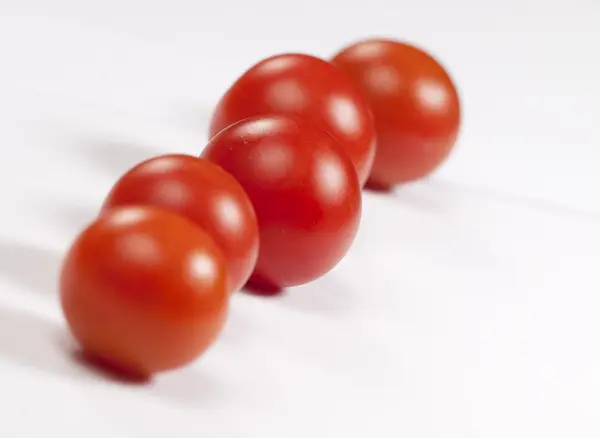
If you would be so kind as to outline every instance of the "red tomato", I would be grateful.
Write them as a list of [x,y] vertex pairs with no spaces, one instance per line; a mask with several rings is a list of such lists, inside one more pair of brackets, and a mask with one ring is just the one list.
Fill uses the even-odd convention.
[[421,178],[435,170],[447,157],[456,141],[460,123],[460,105],[458,93],[450,77],[441,65],[428,54],[410,45],[387,40],[367,40],[348,47],[334,57],[333,63],[346,72],[360,87],[369,101],[373,112],[377,134],[377,148],[375,160],[367,186],[375,188],[388,189],[397,184]]
[[214,137],[203,152],[203,156],[217,163],[234,176],[246,190],[254,206],[259,223],[260,245],[257,266],[251,278],[251,283],[264,291],[306,283],[319,277],[334,267],[347,252],[356,234],[361,214],[361,196],[359,183],[352,164],[335,139],[322,129],[304,120],[278,116],[248,118],[227,128]]
[[62,307],[68,324],[74,336],[87,354],[115,367],[142,376],[177,368],[191,362],[212,344],[224,324],[228,306],[226,262],[221,250],[208,234],[185,218],[157,208],[136,206],[116,208],[104,213],[78,236],[66,256],[61,271],[60,286]]
[[208,232],[221,247],[229,265],[229,283],[231,292],[239,290],[247,281],[254,268],[258,254],[258,225],[252,204],[240,184],[229,174],[212,162],[188,155],[165,155],[152,158],[139,164],[130,170],[116,183],[104,203],[103,209],[132,204],[154,205],[184,216],[191,220]]
[[244,73],[223,97],[215,111],[210,128],[211,137],[231,124],[247,117],[271,114],[291,115],[311,121],[333,135],[348,154],[357,170],[361,187],[366,180],[372,165],[375,149],[375,136],[372,116],[368,105],[356,86],[345,74],[328,62],[312,56],[300,54],[283,54],[263,60]]

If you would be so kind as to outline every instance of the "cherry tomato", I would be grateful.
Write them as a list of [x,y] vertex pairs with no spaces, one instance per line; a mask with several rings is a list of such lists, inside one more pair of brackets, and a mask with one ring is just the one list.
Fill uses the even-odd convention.
[[117,206],[136,204],[157,206],[187,217],[209,233],[222,249],[229,265],[229,283],[231,292],[237,291],[246,283],[254,268],[258,254],[258,225],[252,204],[241,185],[229,174],[212,162],[188,155],[164,155],[152,158],[137,165],[120,178],[109,194],[103,206],[104,210]]
[[375,160],[367,185],[373,188],[388,189],[397,184],[421,178],[431,173],[447,158],[456,141],[460,123],[460,106],[458,93],[449,75],[439,63],[424,51],[404,43],[387,40],[367,40],[353,45],[343,50],[333,58],[333,63],[346,72],[360,87],[370,103],[373,112],[377,134],[377,148]]
[[316,124],[334,136],[348,154],[357,171],[361,187],[366,180],[373,162],[375,151],[375,135],[372,116],[368,105],[355,84],[341,71],[328,62],[312,56],[300,54],[282,54],[263,60],[244,73],[222,98],[214,113],[210,129],[211,137],[226,127],[244,118],[268,114],[278,114],[296,116]]
[[361,214],[361,193],[356,173],[351,162],[335,139],[322,129],[304,120],[280,115],[245,119],[223,130],[210,141],[203,153],[204,157],[217,163],[234,176],[246,190],[255,208],[259,226],[260,242],[257,266],[250,280],[253,286],[266,291],[302,284],[315,279],[326,273],[338,263],[350,247],[356,234]]
[[61,303],[69,327],[85,353],[119,369],[143,376],[180,367],[195,359],[212,344],[224,324],[228,306],[226,262],[221,250],[208,234],[186,218],[154,207],[133,206],[112,209],[101,215],[78,236],[64,259],[60,280]]

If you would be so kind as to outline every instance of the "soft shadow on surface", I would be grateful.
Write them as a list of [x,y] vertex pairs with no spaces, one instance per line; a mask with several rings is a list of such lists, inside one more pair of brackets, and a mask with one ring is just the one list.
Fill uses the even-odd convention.
[[82,353],[60,325],[35,314],[13,309],[0,308],[0,356],[18,365],[70,379],[82,379],[94,383],[111,382],[121,386],[138,387],[149,395],[182,403],[210,402],[219,396],[219,387],[211,382],[201,373],[190,370],[178,370],[169,375],[160,375],[153,379],[149,379],[122,372],[90,358]]
[[108,362],[92,356],[83,352],[79,348],[75,347],[70,350],[70,357],[81,369],[86,371],[88,375],[102,380],[132,387],[138,387],[148,395],[181,403],[201,403],[215,401],[219,396],[220,388],[208,379],[204,374],[193,369],[181,369],[152,376],[138,374],[118,367]]
[[70,359],[69,350],[72,346],[65,336],[59,325],[34,314],[12,309],[0,308],[0,356],[10,360],[20,365],[55,374],[68,378],[82,378],[82,372]]
[[573,207],[555,203],[542,199],[538,199],[500,191],[488,188],[482,188],[451,182],[434,180],[430,180],[427,184],[430,188],[444,192],[448,192],[471,196],[489,200],[538,210],[553,214],[572,216],[589,221],[596,222],[600,222],[600,215]]
[[100,211],[101,205],[94,207],[87,205],[81,205],[54,202],[43,206],[42,214],[52,222],[72,235],[73,237],[80,232],[96,218]]
[[347,287],[334,279],[331,273],[316,280],[297,287],[281,288],[258,285],[248,282],[240,292],[246,295],[275,302],[280,305],[293,311],[314,313],[328,315],[347,312],[352,310],[356,297],[350,294]]
[[221,384],[213,379],[206,373],[194,368],[188,368],[177,370],[158,376],[148,389],[149,393],[159,398],[187,404],[196,404],[215,405],[223,399],[224,395],[224,390]]
[[83,154],[90,162],[92,166],[118,177],[134,166],[141,162],[158,155],[162,155],[170,152],[151,146],[137,143],[95,139],[87,142],[83,142],[77,147],[77,152]]
[[[0,356],[18,364],[71,379],[84,379],[94,382],[111,382],[132,386],[143,386],[149,395],[185,403],[209,401],[219,394],[219,386],[213,384],[200,372],[193,369],[175,371],[170,375],[160,375],[154,380],[146,379],[124,372],[83,354],[72,339],[67,333],[67,328],[35,314],[19,310],[0,308]],[[12,242],[0,242],[0,276],[21,285],[34,292],[47,295],[56,293],[61,258],[58,252],[25,244]]]
[[447,212],[452,205],[448,200],[442,199],[438,199],[433,195],[424,196],[421,190],[422,186],[421,182],[413,185],[409,185],[399,186],[388,192],[384,193],[373,193],[372,196],[378,196],[387,198],[398,204],[417,212],[424,213],[431,215],[442,215]]
[[24,286],[30,291],[46,295],[55,293],[57,288],[58,274],[60,268],[61,258],[59,253],[50,249],[37,247],[27,243],[9,242],[4,241],[0,243],[0,276]]
[[71,379],[88,379],[93,380],[98,377],[115,381],[128,383],[135,382],[125,376],[102,369],[83,360],[74,342],[60,325],[33,313],[27,313],[23,311],[0,308],[0,356],[10,360],[18,364]]
[[319,279],[304,285],[288,289],[286,294],[282,296],[278,303],[282,306],[293,311],[304,312],[326,316],[334,316],[355,311],[360,306],[358,297],[353,293],[349,287],[336,279],[334,273],[329,273]]
[[172,120],[183,128],[197,133],[200,140],[209,141],[209,131],[213,108],[207,105],[190,104],[186,105],[180,105],[171,109],[170,114],[172,116]]
[[[363,193],[365,198],[376,199],[383,201],[388,201],[404,208],[408,208],[412,211],[429,215],[437,215],[446,212],[449,208],[449,202],[431,194],[423,195],[423,189],[426,183],[422,181],[400,184],[394,187],[384,188],[365,186]],[[363,214],[368,215],[370,211],[365,211],[363,205]]]

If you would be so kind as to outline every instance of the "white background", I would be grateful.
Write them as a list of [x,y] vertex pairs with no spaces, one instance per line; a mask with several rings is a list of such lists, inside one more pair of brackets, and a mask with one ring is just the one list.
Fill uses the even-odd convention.
[[[278,2],[273,0],[122,0],[88,1],[0,0],[0,223],[0,437],[13,438],[64,435],[90,438],[155,437],[265,438],[344,437],[471,438],[596,437],[600,436],[600,280],[596,270],[600,256],[600,133],[599,129],[600,77],[600,5],[596,0],[414,1],[391,0]],[[272,300],[236,295],[228,325],[219,343],[193,367],[158,377],[151,385],[137,386],[111,381],[75,361],[57,302],[56,276],[61,256],[73,237],[94,215],[109,187],[124,170],[147,156],[172,151],[199,153],[206,140],[207,121],[217,99],[241,72],[260,59],[279,52],[300,51],[327,57],[349,42],[371,35],[389,35],[428,47],[448,68],[460,88],[464,106],[464,131],[453,156],[429,181],[404,187],[392,196],[366,194],[363,221],[355,246],[341,264],[325,278]]]

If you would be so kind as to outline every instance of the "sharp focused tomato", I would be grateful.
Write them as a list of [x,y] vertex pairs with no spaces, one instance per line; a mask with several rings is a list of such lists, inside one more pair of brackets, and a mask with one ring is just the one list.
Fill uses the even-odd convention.
[[328,62],[312,56],[299,54],[282,54],[263,60],[244,73],[223,97],[215,111],[210,128],[211,137],[235,122],[251,116],[277,114],[297,116],[321,127],[335,137],[351,159],[357,171],[361,186],[365,182],[371,167],[375,151],[375,136],[372,116],[368,105],[356,86],[345,74]]
[[361,214],[361,196],[359,183],[352,164],[335,139],[322,129],[306,121],[282,116],[248,118],[227,128],[213,138],[203,152],[204,157],[217,163],[234,176],[243,186],[253,203],[259,223],[260,245],[258,261],[250,282],[261,289],[268,290],[306,283],[323,275],[337,264],[350,247],[356,234]]
[[86,353],[120,369],[143,376],[180,367],[195,359],[213,343],[225,321],[228,305],[226,262],[221,250],[208,234],[185,218],[154,207],[124,207],[112,209],[103,214],[79,235],[68,252],[63,263],[60,280],[61,304],[68,324],[74,336]]
[[455,143],[460,126],[460,105],[458,93],[450,77],[441,65],[428,54],[410,45],[387,40],[367,40],[348,47],[335,56],[332,62],[346,72],[360,87],[370,103],[373,112],[377,134],[377,148],[375,160],[367,185],[376,188],[388,189],[397,184],[421,178],[432,172],[445,160]]
[[210,234],[223,251],[228,263],[230,286],[232,292],[239,290],[247,281],[254,268],[258,254],[258,227],[253,207],[244,190],[234,177],[212,162],[188,155],[165,155],[152,158],[139,164],[130,170],[115,184],[104,203],[103,209],[126,205],[154,205],[184,216],[196,223]]

